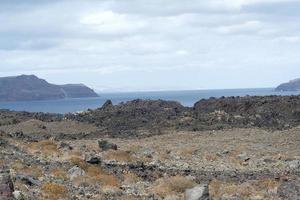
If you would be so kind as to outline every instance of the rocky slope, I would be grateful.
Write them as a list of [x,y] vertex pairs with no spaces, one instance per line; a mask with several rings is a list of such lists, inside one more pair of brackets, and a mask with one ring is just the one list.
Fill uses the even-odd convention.
[[82,113],[62,115],[38,113],[16,112],[0,109],[0,200],[69,200],[184,200],[296,200],[300,199],[300,127],[298,111],[300,106],[300,96],[270,96],[266,97],[235,97],[201,100],[190,109],[175,102],[165,101],[136,100],[116,105],[108,101],[100,108]]
[[87,97],[94,97],[98,96],[93,90],[85,86],[80,84],[70,85],[56,85],[48,83],[48,82],[33,75],[20,75],[22,76],[10,77],[6,77],[0,78],[0,101],[19,101],[42,100],[48,100],[68,98]]
[[278,86],[275,90],[278,91],[299,91],[300,89],[300,79],[294,79],[296,80],[292,80],[286,83],[284,83]]
[[67,114],[65,117],[71,120],[93,124],[97,126],[102,130],[113,135],[129,135],[133,136],[140,135],[145,130],[149,130],[154,134],[160,134],[161,131],[166,129],[187,130],[215,130],[227,128],[238,128],[261,127],[267,129],[283,129],[300,125],[300,96],[270,96],[262,97],[256,96],[250,97],[242,97],[212,98],[198,101],[192,108],[182,106],[178,103],[174,102],[159,100],[154,101],[148,100],[136,100],[116,105],[112,105],[109,101],[101,108],[77,114]]

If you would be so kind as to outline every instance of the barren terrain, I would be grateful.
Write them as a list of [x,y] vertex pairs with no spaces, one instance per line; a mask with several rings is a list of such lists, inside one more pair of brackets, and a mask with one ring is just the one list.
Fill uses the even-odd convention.
[[[239,123],[228,120],[233,114],[228,110],[220,108],[212,111],[206,111],[210,117],[215,116],[214,122],[229,125],[215,129],[211,127],[200,130],[188,127],[186,121],[192,122],[191,127],[197,125],[198,118],[194,118],[189,108],[179,107],[175,103],[140,102],[122,105],[120,110],[109,102],[100,109],[84,113],[58,117],[59,116],[28,115],[33,117],[16,117],[13,123],[4,123],[0,128],[1,135],[0,144],[0,199],[115,199],[126,200],[145,199],[150,200],[159,199],[185,199],[189,200],[198,199],[229,200],[242,199],[257,200],[262,199],[277,200],[291,199],[296,200],[300,198],[300,126],[295,125],[298,119],[293,115],[279,113],[280,118],[282,124],[290,122],[291,126],[275,126],[271,129],[269,123],[264,127],[248,124],[243,127]],[[10,117],[21,115],[7,111],[1,116],[5,120],[8,112]],[[133,116],[124,120],[124,116]],[[202,125],[209,122],[201,121]],[[7,181],[7,175],[12,181]],[[12,188],[7,182],[12,182]],[[238,119],[243,118],[247,118],[242,115]]]

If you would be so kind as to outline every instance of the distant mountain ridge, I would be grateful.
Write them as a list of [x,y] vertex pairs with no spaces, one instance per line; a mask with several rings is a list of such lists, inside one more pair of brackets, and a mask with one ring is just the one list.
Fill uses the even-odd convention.
[[286,83],[280,84],[278,87],[277,86],[275,90],[278,91],[300,91],[300,78],[296,79],[290,81]]
[[82,84],[75,84],[57,85],[48,83],[46,80],[41,79],[34,75],[22,75],[18,76],[4,77],[0,78],[0,101],[20,101],[43,100],[51,100],[69,98],[94,97],[98,96],[92,89]]

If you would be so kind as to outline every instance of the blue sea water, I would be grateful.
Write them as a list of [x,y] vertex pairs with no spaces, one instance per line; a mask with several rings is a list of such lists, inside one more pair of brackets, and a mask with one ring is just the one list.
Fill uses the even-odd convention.
[[84,98],[68,99],[45,101],[37,101],[15,102],[0,102],[0,109],[7,109],[19,111],[41,112],[60,113],[64,113],[81,111],[86,110],[89,108],[94,109],[102,106],[105,101],[109,99],[115,104],[135,99],[150,99],[154,100],[158,99],[167,100],[171,100],[180,102],[183,106],[193,106],[193,104],[201,99],[206,99],[211,97],[232,96],[237,96],[256,95],[260,96],[265,95],[299,95],[300,91],[296,92],[275,92],[273,88],[262,88],[260,89],[234,89],[212,90],[202,90],[180,91],[170,91],[148,92],[138,92],[116,93],[101,93],[100,97],[94,98]]

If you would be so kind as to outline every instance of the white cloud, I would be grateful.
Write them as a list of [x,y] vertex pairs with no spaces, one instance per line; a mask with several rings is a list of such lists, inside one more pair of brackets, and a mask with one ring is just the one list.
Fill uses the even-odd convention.
[[292,43],[300,43],[300,36],[283,36],[278,38],[277,39],[277,40],[284,41]]
[[88,26],[84,27],[98,32],[100,33],[113,34],[114,34],[122,32],[130,32],[138,30],[144,28],[147,24],[146,22],[139,19],[139,18],[122,14],[115,13],[111,11],[100,11],[100,12],[84,15],[80,21],[83,24]]
[[[1,10],[3,7],[0,0],[0,22],[4,22],[0,25],[0,73],[6,75],[24,73],[35,73],[54,81],[67,81],[73,79],[97,86],[115,88],[123,87],[141,89],[161,86],[161,88],[171,87],[182,88],[183,83],[191,88],[198,87],[197,84],[207,88],[216,87],[233,87],[236,83],[248,80],[245,84],[239,84],[240,88],[250,86],[250,80],[255,80],[257,84],[272,72],[281,77],[285,74],[287,78],[300,64],[299,54],[300,47],[298,47],[300,31],[300,13],[282,15],[272,11],[273,8],[286,2],[293,5],[297,1],[271,0],[185,0],[131,0],[125,1],[114,0],[92,1],[79,0],[69,1],[62,0],[53,2],[49,0],[48,4],[25,4],[19,4],[13,9]],[[255,10],[266,4],[270,6],[267,15],[262,9],[259,13]],[[7,1],[6,7],[12,8],[14,4]],[[259,70],[261,75],[260,80],[255,76]],[[245,10],[249,5],[253,10]],[[289,71],[282,69],[288,66]]]
[[240,34],[249,33],[256,33],[263,28],[263,24],[259,21],[248,21],[240,24],[236,24],[232,25],[222,26],[218,28],[217,29],[218,32],[224,34],[231,34],[242,33]]
[[176,54],[179,55],[184,56],[189,54],[189,52],[185,50],[180,50],[176,51]]

